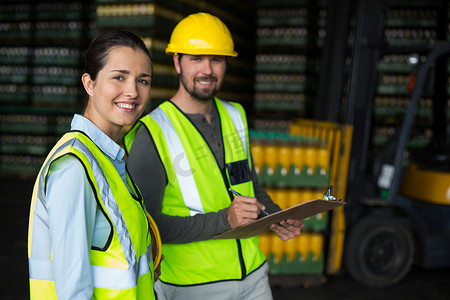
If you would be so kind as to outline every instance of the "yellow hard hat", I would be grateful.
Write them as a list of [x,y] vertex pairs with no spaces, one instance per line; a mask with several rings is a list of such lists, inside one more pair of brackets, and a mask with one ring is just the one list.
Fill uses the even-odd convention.
[[165,52],[171,55],[181,54],[200,55],[220,55],[236,57],[238,54],[234,50],[234,43],[229,30],[225,24],[218,18],[208,13],[196,13],[188,16],[179,22],[173,31],[168,45]]

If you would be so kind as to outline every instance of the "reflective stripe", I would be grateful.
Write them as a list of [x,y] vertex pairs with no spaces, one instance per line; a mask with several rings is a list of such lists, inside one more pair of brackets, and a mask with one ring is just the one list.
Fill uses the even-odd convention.
[[47,161],[44,168],[42,170],[44,171],[40,173],[40,174],[38,194],[38,199],[45,199],[45,191],[43,186],[42,186],[45,182],[44,178],[47,174],[47,172],[49,165],[53,160],[56,155],[63,149],[71,145],[76,139],[71,139],[62,144],[53,154]]
[[[219,162],[214,158],[210,148],[202,135],[191,122],[176,106],[169,102],[165,102],[159,106],[171,121],[172,126],[167,122],[156,122],[152,115],[142,121],[154,138],[156,147],[159,152],[168,176],[169,183],[166,187],[162,206],[165,214],[170,215],[186,215],[186,196],[180,189],[181,183],[173,182],[177,180],[171,160],[166,158],[171,156],[169,148],[172,142],[167,139],[180,139],[185,150],[191,149],[194,151],[186,153],[198,185],[196,186],[206,212],[216,212],[229,206],[231,200],[227,188],[229,184],[229,174],[219,167]],[[210,240],[184,244],[163,243],[163,253],[166,258],[162,261],[160,281],[173,285],[188,286],[221,281],[236,280],[242,280],[256,269],[260,267],[265,260],[264,254],[258,247],[258,236],[247,239],[242,239],[237,242],[235,239],[221,240]],[[214,98],[219,115],[224,155],[223,160],[224,164],[248,160],[250,166],[250,156],[246,153],[250,151],[248,137],[242,140],[242,134],[247,132],[245,113],[239,104],[231,103],[232,107],[222,103],[219,99]],[[247,181],[235,187],[238,191],[245,195],[254,196],[253,181]],[[162,134],[169,129],[177,133],[169,135]],[[206,153],[202,152],[197,153],[196,149],[205,149]],[[204,258],[200,264],[198,262],[200,258]],[[206,157],[211,159],[198,159]]]
[[[39,184],[37,192],[37,197],[36,201],[40,201],[40,204],[36,204],[34,211],[35,215],[45,216],[45,218],[48,218],[48,214],[47,209],[44,202],[45,196],[46,191],[44,186],[45,182],[45,178],[48,173],[48,169],[50,164],[59,153],[65,148],[70,146],[74,143],[76,139],[70,139],[62,144],[52,155],[46,162],[39,175]],[[49,252],[51,251],[50,247],[33,247],[34,243],[31,243],[31,256],[36,257],[40,259],[46,258],[50,256]],[[44,239],[46,245],[51,245],[50,236],[43,234],[38,234],[43,231],[37,230],[33,234],[33,239],[38,238],[42,245]],[[34,279],[40,279],[39,277]],[[45,223],[45,221],[42,222]]]
[[235,106],[225,101],[220,100],[220,101],[223,105],[227,111],[236,129],[241,141],[245,151],[248,157],[247,143],[246,134],[246,128],[240,112]]
[[[58,154],[67,147],[71,146],[84,154],[90,164],[98,185],[98,190],[100,193],[107,212],[116,230],[125,258],[126,259],[130,269],[134,269],[136,264],[136,253],[132,243],[128,229],[115,199],[106,177],[102,169],[97,160],[88,147],[79,140],[75,138],[73,138],[64,143],[61,147],[59,147],[47,162],[41,174],[38,195],[38,199],[45,199],[43,183],[46,181],[42,179],[47,175],[49,165]],[[36,257],[48,257],[50,254],[42,253],[36,253]],[[32,249],[32,253],[40,250],[45,251],[45,249]],[[37,279],[45,279],[43,278],[37,278],[30,274],[30,278]],[[48,276],[49,272],[44,272],[45,276]],[[35,272],[32,274],[38,274],[40,272]]]
[[[100,209],[111,225],[112,230],[109,234],[109,247],[103,251],[92,249],[86,249],[89,253],[90,263],[88,271],[91,274],[88,279],[95,288],[93,298],[148,299],[155,299],[153,291],[153,262],[151,241],[148,229],[148,222],[140,193],[130,185],[136,195],[131,194],[110,159],[82,132],[69,132],[62,137],[51,151],[40,171],[33,192],[29,229],[28,250],[29,258],[30,292],[31,298],[48,299],[57,299],[55,285],[60,281],[66,279],[57,277],[58,262],[52,259],[52,245],[48,206],[46,206],[46,190],[49,178],[53,174],[50,169],[52,163],[68,156],[76,157],[85,169],[87,179]],[[132,183],[127,172],[127,183]]]
[[138,264],[135,264],[133,269],[122,269],[106,267],[98,266],[93,265],[94,285],[99,288],[120,289],[125,289],[132,288],[137,286],[137,282],[139,277],[150,272],[149,265],[149,261],[147,257],[147,253],[144,253],[140,258]]
[[130,268],[132,269],[136,263],[136,255],[135,250],[132,244],[129,232],[119,208],[116,202],[108,181],[101,167],[95,157],[86,145],[77,139],[74,142],[73,146],[84,154],[89,162],[97,182],[99,192],[102,196],[103,202],[116,231],[125,257]]
[[170,119],[162,109],[158,107],[150,115],[152,117],[162,130],[175,170],[175,172],[186,207],[189,208],[191,217],[199,213],[204,213],[204,211],[194,177],[182,143]]
[[[138,278],[150,271],[149,265],[152,261],[151,246],[147,247],[147,253],[142,254],[139,259],[139,263],[134,265],[134,267],[129,269],[123,269],[107,267],[92,265],[93,277],[95,287],[113,289],[126,289],[136,287]],[[53,261],[49,260],[37,260],[30,258],[29,261],[29,266],[30,278],[35,279],[51,281],[54,281],[53,266]]]

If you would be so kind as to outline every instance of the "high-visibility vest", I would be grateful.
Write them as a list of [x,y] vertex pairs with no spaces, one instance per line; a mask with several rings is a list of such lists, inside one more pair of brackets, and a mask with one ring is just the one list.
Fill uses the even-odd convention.
[[[251,162],[247,123],[244,109],[238,104],[214,99],[219,113],[224,151],[224,170],[221,170],[208,144],[188,118],[172,102],[166,101],[148,115],[142,118],[125,137],[125,146],[128,152],[138,129],[143,124],[147,127],[152,136],[165,169],[168,181],[165,191],[162,206],[162,214],[177,216],[191,216],[201,213],[216,212],[230,206],[233,196],[228,192],[229,187],[246,196],[254,196],[253,184],[251,180],[233,185],[227,166],[237,162],[244,162],[250,172]],[[191,285],[230,280],[241,280],[261,266],[265,261],[265,256],[258,247],[258,236],[246,239],[209,240],[182,244],[163,244],[164,259],[161,265],[160,281],[176,285]]]
[[71,155],[77,158],[83,165],[99,207],[112,226],[108,242],[103,249],[90,249],[90,260],[93,278],[93,299],[155,299],[153,288],[153,268],[150,230],[144,205],[140,192],[126,173],[128,186],[133,190],[133,194],[129,192],[127,187],[112,163],[92,141],[84,133],[72,131],[67,133],[59,140],[46,159],[36,180],[33,192],[29,224],[28,247],[28,255],[31,299],[57,299],[55,288],[55,279],[52,270],[52,247],[50,233],[48,227],[49,218],[46,208],[46,181],[51,163],[65,155]]

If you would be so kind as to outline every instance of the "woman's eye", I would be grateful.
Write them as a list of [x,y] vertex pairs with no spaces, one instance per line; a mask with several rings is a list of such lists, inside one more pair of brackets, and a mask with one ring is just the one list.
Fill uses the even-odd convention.
[[123,76],[115,76],[114,79],[119,80],[123,80],[124,79]]
[[139,81],[138,79],[138,82],[146,85],[149,85],[149,81],[144,79],[140,79]]

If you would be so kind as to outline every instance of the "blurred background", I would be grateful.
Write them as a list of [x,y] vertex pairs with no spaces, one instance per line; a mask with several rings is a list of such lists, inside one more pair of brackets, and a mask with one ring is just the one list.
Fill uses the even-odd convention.
[[243,104],[248,114],[252,151],[259,179],[275,202],[284,208],[314,199],[322,199],[327,187],[333,186],[333,196],[346,202],[345,206],[305,219],[304,234],[286,243],[269,234],[260,235],[260,246],[270,263],[270,276],[275,299],[323,299],[327,298],[362,299],[450,299],[450,290],[445,284],[450,276],[450,81],[448,56],[450,52],[450,1],[428,0],[237,0],[70,1],[37,1],[1,0],[0,5],[0,190],[3,211],[1,237],[2,243],[0,259],[5,274],[0,281],[1,299],[28,299],[27,240],[28,212],[34,180],[47,153],[63,133],[68,130],[74,113],[81,113],[85,97],[80,78],[83,72],[85,52],[90,42],[98,33],[111,28],[131,30],[144,40],[152,55],[154,75],[148,112],[175,93],[179,81],[169,56],[163,54],[172,29],[187,14],[203,11],[220,17],[232,32],[238,57],[229,60],[223,90],[216,96]]

